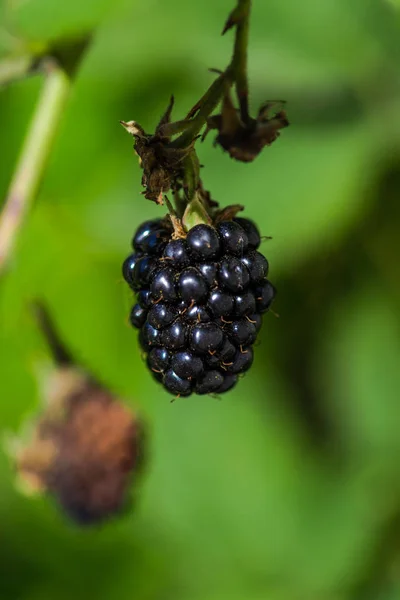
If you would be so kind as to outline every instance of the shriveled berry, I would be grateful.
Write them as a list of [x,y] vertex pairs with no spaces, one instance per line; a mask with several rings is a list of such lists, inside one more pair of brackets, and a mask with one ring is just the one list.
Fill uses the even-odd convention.
[[200,263],[197,267],[209,286],[210,287],[214,287],[217,283],[217,279],[218,269],[216,263]]
[[193,327],[190,336],[190,346],[193,351],[198,354],[204,354],[208,352],[212,353],[222,346],[224,339],[223,333],[220,327],[211,321],[210,323],[201,323]]
[[150,289],[153,297],[157,299],[161,299],[166,302],[175,302],[178,298],[175,281],[175,273],[173,269],[169,267],[166,267],[157,272],[152,280]]
[[235,296],[234,301],[234,315],[239,317],[253,313],[256,309],[256,303],[254,295],[252,292],[246,292],[242,294]]
[[216,393],[223,393],[230,390],[231,389],[236,385],[238,379],[237,375],[231,374],[229,373],[224,376],[224,378],[223,382],[220,386],[216,391]]
[[236,352],[235,356],[232,360],[230,365],[227,365],[226,369],[230,373],[237,374],[242,373],[248,370],[252,366],[254,355],[253,350],[250,346],[245,348],[240,349]]
[[245,264],[249,272],[251,281],[253,283],[259,283],[263,281],[268,275],[269,265],[267,259],[260,253],[256,251],[249,253],[241,259],[242,263]]
[[161,219],[156,219],[147,221],[140,225],[136,231],[132,241],[132,245],[135,250],[140,251],[144,251],[144,244],[149,236],[152,232],[163,228]]
[[188,351],[180,351],[175,354],[173,358],[171,363],[171,367],[178,376],[182,378],[198,378],[204,371],[204,366],[203,362],[200,357],[196,356]]
[[196,385],[195,390],[197,394],[207,394],[215,392],[223,385],[224,378],[220,371],[216,370],[210,370],[205,373],[199,380]]
[[269,281],[265,281],[265,283],[255,288],[254,293],[255,293],[257,310],[260,313],[266,312],[269,309],[276,294],[276,291],[274,287]]
[[214,317],[228,317],[232,312],[234,304],[233,297],[229,293],[218,290],[214,290],[210,295],[207,305]]
[[238,217],[233,220],[236,222],[243,228],[247,235],[248,241],[248,245],[249,249],[256,249],[259,247],[261,240],[259,231],[257,227],[254,222],[248,219],[240,217]]
[[186,344],[188,331],[188,327],[179,319],[161,331],[161,341],[163,346],[170,350],[175,350],[184,347]]
[[250,276],[247,268],[237,257],[230,257],[223,260],[220,265],[218,278],[222,287],[234,293],[243,292],[247,287],[250,280]]
[[163,372],[169,368],[171,358],[170,354],[166,348],[153,348],[149,353],[147,357],[147,363],[150,369],[151,370],[156,373],[159,372]]
[[122,274],[125,281],[132,287],[134,286],[133,279],[133,274],[136,264],[141,257],[136,254],[132,254],[126,258],[122,266]]
[[149,256],[144,256],[137,261],[133,270],[132,279],[132,287],[137,290],[149,283],[157,267],[157,261]]
[[225,221],[220,223],[219,222],[217,229],[220,236],[222,247],[224,252],[238,256],[243,256],[247,250],[248,246],[248,238],[243,228],[235,221]]
[[220,248],[220,240],[216,231],[213,227],[203,224],[199,224],[190,229],[186,238],[187,244],[193,255],[195,257],[200,260],[207,260],[215,257],[219,254]]
[[190,258],[187,249],[187,245],[185,240],[179,239],[175,240],[171,240],[166,246],[164,250],[163,257],[170,264],[167,266],[172,266],[177,268],[181,268],[190,265]]
[[179,293],[182,299],[188,303],[195,302],[201,302],[206,298],[208,291],[208,287],[204,279],[197,269],[193,267],[189,267],[184,269],[179,277],[178,284]]
[[227,326],[227,332],[232,342],[237,346],[246,345],[254,343],[256,336],[256,331],[255,326],[251,322],[246,319],[235,321]]
[[159,330],[158,330],[153,327],[146,321],[141,329],[139,338],[141,345],[144,350],[148,350],[150,347],[160,345],[160,334]]
[[132,309],[130,315],[130,323],[131,323],[133,327],[138,328],[142,327],[146,320],[148,311],[140,306],[140,304],[136,304]]
[[166,389],[173,394],[180,396],[189,396],[192,392],[192,385],[191,380],[180,378],[171,368],[165,373],[163,382]]
[[171,324],[178,315],[177,309],[173,306],[162,303],[154,304],[148,313],[147,319],[150,324],[157,329],[161,329]]

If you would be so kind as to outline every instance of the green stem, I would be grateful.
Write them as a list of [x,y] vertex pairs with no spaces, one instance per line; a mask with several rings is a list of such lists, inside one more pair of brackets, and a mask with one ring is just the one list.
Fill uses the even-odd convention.
[[227,82],[235,82],[236,90],[239,102],[241,117],[244,123],[248,123],[250,119],[248,105],[247,51],[249,34],[249,22],[251,6],[251,0],[238,0],[238,4],[231,14],[232,21],[227,28],[236,27],[234,49],[231,61],[227,68],[213,83],[196,106],[198,109],[197,115],[192,119],[191,123],[182,134],[171,143],[171,147],[187,147],[199,133],[206,123],[207,119],[214,110],[221,100],[226,89]]
[[199,171],[200,171],[199,161],[196,153],[194,149],[193,149],[184,160],[183,165],[184,170],[185,174],[184,181],[184,188],[187,200],[187,202],[190,202],[194,196],[199,186],[200,175]]
[[36,196],[50,156],[57,131],[71,86],[71,80],[54,60],[48,59],[43,65],[45,79],[43,87],[28,133],[24,142],[20,158],[9,189],[0,218],[0,271],[4,270],[5,266],[13,248],[16,236],[31,205]]
[[180,219],[183,215],[187,204],[186,199],[182,197],[181,196],[178,190],[174,190],[173,194],[174,198],[174,203],[176,211],[177,214]]
[[222,98],[225,86],[225,73],[223,73],[212,84],[204,96],[196,116],[192,120],[190,126],[177,138],[169,145],[176,148],[184,148],[188,146],[199,133],[206,123],[209,116],[214,110]]
[[33,314],[44,337],[55,363],[59,366],[65,366],[72,365],[74,361],[71,355],[63,343],[57,331],[54,323],[45,305],[41,301],[36,301],[32,303],[31,307]]
[[37,58],[35,58],[30,55],[26,55],[17,57],[4,59],[4,60],[0,62],[0,88],[1,88],[14,81],[20,79],[33,72],[34,69],[37,64]]
[[238,4],[237,9],[239,16],[236,27],[236,31],[234,49],[232,60],[228,69],[232,74],[235,81],[235,85],[239,103],[241,118],[244,123],[248,123],[250,118],[249,115],[248,98],[249,92],[247,70],[247,53],[249,34],[249,21],[251,6],[251,0],[238,0]]

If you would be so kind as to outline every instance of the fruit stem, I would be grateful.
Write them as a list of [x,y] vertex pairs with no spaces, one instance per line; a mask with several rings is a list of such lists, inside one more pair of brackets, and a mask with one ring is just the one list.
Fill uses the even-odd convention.
[[171,222],[174,230],[173,237],[175,239],[182,238],[186,237],[186,233],[183,227],[181,219],[178,217],[177,213],[169,200],[167,196],[164,196],[164,201],[168,209]]
[[[237,5],[230,14],[223,30],[223,34],[235,26],[235,39],[233,53],[230,63],[224,72],[220,72],[217,78],[202,97],[189,112],[185,120],[187,125],[184,131],[168,145],[172,148],[185,148],[192,144],[196,137],[207,123],[208,118],[219,104],[231,85],[235,84],[236,92],[238,98],[241,118],[244,124],[250,123],[248,100],[247,50],[249,35],[249,23],[251,4],[251,0],[237,0]],[[192,205],[196,207],[195,213],[204,223],[206,209],[201,200],[200,196],[196,198],[200,182],[199,160],[194,149],[183,162],[184,178],[184,186],[188,205],[195,199]],[[201,204],[200,217],[198,213]],[[179,213],[183,208],[179,206]]]
[[234,48],[231,61],[228,66],[211,85],[207,91],[189,113],[189,117],[195,114],[189,125],[181,135],[171,142],[170,146],[176,148],[184,148],[190,144],[206,124],[208,118],[220,102],[226,89],[226,82],[235,83],[242,119],[246,124],[250,119],[248,109],[247,51],[249,32],[249,23],[251,4],[251,0],[237,0],[237,5],[228,18],[223,33],[236,25]]
[[200,172],[199,161],[196,153],[194,149],[193,149],[184,160],[183,165],[185,175],[184,180],[184,191],[188,203],[192,200],[195,194],[199,187],[200,177]]
[[177,215],[181,218],[182,218],[186,205],[186,200],[182,197],[181,196],[178,189],[173,190],[174,203]]
[[241,118],[246,125],[250,119],[248,101],[249,91],[248,86],[247,63],[247,53],[249,34],[249,22],[251,6],[251,0],[238,0],[236,22],[236,30],[234,48],[232,59],[228,69],[233,75],[235,82],[236,92],[239,103]]
[[68,366],[73,364],[74,362],[71,355],[62,342],[48,311],[44,304],[36,300],[31,307],[40,329],[47,343],[55,363],[59,366]]
[[183,148],[189,145],[199,133],[206,123],[207,119],[217,106],[222,98],[225,86],[225,73],[222,73],[212,84],[193,110],[197,112],[196,116],[192,119],[190,124],[182,134],[170,143],[170,146],[176,148]]
[[58,128],[71,87],[71,80],[55,60],[50,58],[43,61],[42,65],[45,76],[43,87],[30,127],[23,145],[22,150],[0,217],[0,272],[4,269],[13,248],[16,237],[22,225],[24,219],[37,193],[50,157]]

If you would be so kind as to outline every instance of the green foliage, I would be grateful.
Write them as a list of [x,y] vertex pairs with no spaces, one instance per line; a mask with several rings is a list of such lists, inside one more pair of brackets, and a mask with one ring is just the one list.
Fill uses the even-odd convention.
[[[182,118],[213,80],[206,68],[226,66],[231,50],[231,33],[218,37],[233,2],[187,2],[183,0],[132,2],[27,0],[9,3],[6,14],[13,31],[33,45],[96,31],[78,74],[37,204],[22,231],[8,274],[0,283],[1,431],[14,431],[40,404],[34,371],[47,352],[26,307],[35,296],[46,300],[68,346],[94,374],[144,412],[151,425],[151,459],[137,506],[124,517],[98,531],[81,532],[66,522],[49,501],[25,498],[14,488],[14,476],[4,453],[0,455],[0,598],[35,600],[99,599],[250,600],[393,600],[400,597],[399,576],[400,449],[399,366],[400,289],[398,271],[400,211],[397,207],[400,184],[399,2],[378,0],[302,0],[254,0],[249,55],[252,112],[266,98],[286,98],[291,126],[251,164],[238,164],[211,144],[213,133],[199,149],[204,184],[221,204],[245,203],[247,216],[256,219],[263,233],[274,237],[264,247],[279,294],[275,307],[281,318],[267,316],[253,369],[223,401],[195,397],[170,404],[168,396],[152,381],[142,364],[134,332],[125,324],[131,300],[119,272],[133,232],[140,222],[163,211],[140,195],[140,173],[131,143],[117,121],[135,119],[152,132],[172,93],[176,99],[174,119]],[[0,93],[0,123],[3,141],[0,198],[4,196],[41,82],[34,79],[11,85]],[[7,46],[0,30],[0,47]]]

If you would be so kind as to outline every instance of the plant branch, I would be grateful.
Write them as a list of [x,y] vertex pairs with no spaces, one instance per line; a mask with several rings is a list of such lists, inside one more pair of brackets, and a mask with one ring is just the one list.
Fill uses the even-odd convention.
[[249,121],[248,94],[249,96],[247,69],[247,53],[249,33],[249,21],[251,6],[251,0],[238,0],[236,23],[236,31],[233,56],[228,71],[232,73],[234,79],[240,108],[240,112],[242,120],[246,125]]
[[72,356],[63,343],[57,331],[54,323],[45,305],[40,301],[34,301],[31,305],[31,309],[51,353],[53,359],[58,366],[65,366],[72,365],[74,362]]
[[10,83],[33,73],[38,63],[38,58],[29,55],[20,56],[11,58],[7,58],[0,62],[0,89]]
[[0,217],[0,272],[4,269],[13,248],[16,237],[27,213],[37,193],[49,159],[57,131],[71,86],[71,80],[53,59],[46,59],[42,65],[45,76],[43,87],[28,133],[24,142],[20,158],[15,171]]
[[188,117],[194,115],[190,124],[182,134],[171,143],[171,147],[185,147],[195,138],[206,124],[208,118],[222,99],[228,82],[235,83],[240,108],[241,118],[246,125],[249,121],[248,98],[247,54],[251,0],[237,0],[237,5],[230,15],[224,27],[223,34],[234,26],[236,27],[234,49],[231,61],[225,71],[220,74],[207,91],[189,113]]
[[193,110],[197,110],[197,115],[192,120],[190,124],[182,134],[170,143],[171,147],[179,148],[188,146],[199,133],[206,123],[207,119],[217,106],[222,98],[225,86],[225,73],[223,73],[215,80],[203,97]]

